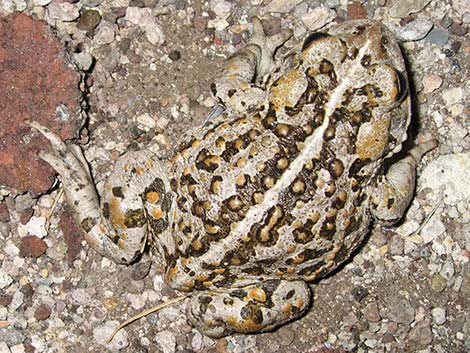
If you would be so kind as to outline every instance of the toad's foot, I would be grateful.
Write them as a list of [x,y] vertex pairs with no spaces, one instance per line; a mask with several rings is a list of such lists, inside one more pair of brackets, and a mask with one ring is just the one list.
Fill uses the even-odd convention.
[[[54,133],[37,122],[31,121],[25,123],[48,139],[52,147],[52,152],[41,151],[38,156],[52,166],[59,174],[64,189],[67,202],[73,210],[76,218],[90,246],[103,255],[119,263],[130,263],[136,260],[143,251],[146,239],[147,226],[143,204],[140,193],[132,192],[137,189],[130,187],[133,198],[122,193],[126,200],[136,201],[140,205],[131,211],[126,210],[126,203],[119,199],[113,200],[112,190],[118,190],[107,185],[111,192],[105,192],[103,199],[103,207],[107,209],[102,211],[98,195],[86,160],[79,146],[65,143]],[[135,156],[127,156],[124,161],[131,160],[131,164],[141,165],[150,158],[144,153],[134,152]],[[137,215],[142,215],[140,224],[136,219]]]

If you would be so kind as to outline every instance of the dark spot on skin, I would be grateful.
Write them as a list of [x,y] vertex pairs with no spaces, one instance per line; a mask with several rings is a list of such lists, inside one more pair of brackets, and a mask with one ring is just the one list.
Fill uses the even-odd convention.
[[93,227],[96,223],[96,220],[92,218],[88,217],[84,219],[83,219],[80,224],[81,228],[87,233],[90,232]]
[[145,214],[143,209],[137,209],[135,210],[131,210],[126,212],[124,222],[126,228],[139,228],[143,226],[146,222],[146,219]]
[[316,41],[326,38],[327,38],[331,35],[324,33],[320,32],[317,32],[310,34],[305,40],[302,47],[302,51],[306,50],[306,49],[311,47]]
[[210,296],[208,296],[202,295],[198,297],[199,307],[200,312],[202,313],[206,313],[208,305],[211,303],[212,299]]
[[106,219],[109,219],[110,216],[109,205],[108,203],[103,203],[102,210],[103,217]]
[[228,306],[232,306],[234,302],[234,300],[230,298],[224,298],[223,301],[224,305]]
[[261,310],[255,303],[251,302],[250,302],[242,308],[240,312],[240,316],[245,320],[251,320],[253,323],[258,324],[262,324],[263,320],[263,314]]
[[118,198],[123,199],[124,197],[122,190],[122,188],[120,187],[114,187],[113,186],[112,191],[113,196]]
[[369,67],[371,63],[371,56],[369,55],[364,55],[361,59],[361,65],[364,67]]
[[227,95],[230,99],[236,92],[236,90],[232,88],[233,89],[229,89],[227,93]]
[[295,293],[295,289],[294,291],[293,289],[289,291],[286,295],[284,299],[287,300],[293,297]]

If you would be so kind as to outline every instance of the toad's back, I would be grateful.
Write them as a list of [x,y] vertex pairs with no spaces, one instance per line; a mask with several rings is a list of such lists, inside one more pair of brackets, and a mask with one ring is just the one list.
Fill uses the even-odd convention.
[[334,33],[312,35],[298,54],[283,61],[272,72],[267,87],[266,101],[253,111],[233,117],[227,114],[212,127],[203,127],[196,131],[173,159],[172,187],[175,194],[175,208],[168,231],[172,232],[176,250],[168,256],[170,263],[167,277],[174,287],[187,290],[235,286],[273,278],[310,280],[329,272],[349,256],[367,233],[370,220],[369,196],[384,158],[402,145],[409,120],[409,101],[403,98],[406,89],[404,68],[399,49],[390,33],[378,24],[355,22],[334,29]]

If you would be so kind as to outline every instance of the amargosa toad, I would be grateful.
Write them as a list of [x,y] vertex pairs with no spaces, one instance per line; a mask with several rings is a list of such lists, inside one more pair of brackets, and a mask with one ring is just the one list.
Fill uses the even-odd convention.
[[266,38],[260,20],[254,18],[254,35],[249,44],[231,57],[213,87],[213,93],[226,110],[205,124],[191,131],[170,160],[161,160],[148,150],[127,153],[118,160],[101,196],[97,194],[87,163],[79,146],[64,143],[52,132],[35,122],[28,123],[51,141],[53,151],[40,154],[60,175],[68,203],[73,209],[90,245],[99,252],[119,263],[129,264],[139,259],[148,240],[167,264],[165,279],[173,289],[190,293],[187,305],[187,315],[192,324],[207,336],[220,337],[235,332],[258,332],[270,330],[302,315],[310,304],[311,292],[307,282],[326,275],[343,263],[360,244],[368,232],[372,217],[381,223],[392,224],[401,218],[413,194],[416,166],[423,154],[437,145],[433,140],[413,148],[406,157],[390,167],[386,175],[382,174],[384,160],[400,150],[410,121],[410,104],[405,67],[398,45],[390,32],[381,24],[367,20],[351,21],[332,28],[326,33],[312,33],[301,46],[282,59],[273,60],[273,52],[291,35],[287,32]]

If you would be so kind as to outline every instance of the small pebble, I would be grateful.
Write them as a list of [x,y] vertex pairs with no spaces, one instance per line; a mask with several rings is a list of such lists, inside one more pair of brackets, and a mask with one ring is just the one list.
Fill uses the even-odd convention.
[[34,317],[38,320],[45,320],[49,318],[52,312],[51,308],[48,305],[44,304],[39,304],[41,305],[37,306],[34,312]]
[[92,55],[86,52],[82,52],[80,53],[74,53],[73,57],[79,68],[84,71],[88,71],[92,65],[93,63],[93,59]]
[[402,18],[410,14],[421,11],[426,5],[430,3],[431,0],[398,0],[391,2],[391,6],[389,12],[390,16],[397,18]]
[[81,12],[80,18],[77,24],[77,28],[81,30],[90,31],[96,28],[100,22],[101,21],[101,17],[100,13],[96,10],[90,9],[86,9]]
[[111,23],[106,21],[102,21],[96,29],[94,37],[95,44],[102,45],[108,44],[114,41],[115,35],[115,27],[116,26]]
[[446,90],[442,93],[442,97],[447,107],[458,103],[462,100],[463,96],[463,91],[462,87],[455,87]]
[[155,336],[154,341],[160,348],[162,352],[163,353],[175,353],[176,351],[176,339],[174,335],[171,331],[167,330],[166,330],[158,332]]
[[425,39],[427,41],[434,44],[439,45],[446,45],[449,39],[449,32],[445,29],[437,27],[434,27],[427,35]]
[[44,238],[47,234],[45,227],[46,222],[46,218],[43,216],[40,217],[34,216],[30,218],[30,220],[26,223],[28,233],[31,235],[34,235],[40,238]]
[[396,33],[398,38],[403,41],[416,41],[421,39],[425,37],[433,27],[433,23],[431,20],[423,19],[416,19],[406,24],[402,27],[396,28]]
[[433,275],[431,279],[431,290],[436,293],[439,293],[443,291],[447,286],[447,281],[443,276],[438,273],[434,275]]
[[277,338],[279,341],[280,345],[284,346],[288,346],[294,341],[295,337],[295,331],[294,331],[288,326],[283,326],[277,331],[278,335]]
[[353,20],[358,19],[363,19],[367,17],[367,12],[360,2],[352,2],[347,5],[347,7],[348,17]]
[[301,18],[302,23],[311,31],[315,31],[323,27],[332,21],[336,15],[334,11],[325,7],[317,7],[312,10],[302,15]]
[[47,13],[50,18],[54,20],[58,20],[62,21],[67,22],[73,21],[78,18],[80,14],[77,5],[66,2],[51,2],[47,7]]
[[405,324],[409,325],[413,322],[415,314],[414,308],[408,300],[404,298],[398,298],[394,297],[389,303],[389,306],[383,309],[380,313],[382,317],[385,317],[397,323]]
[[95,328],[93,331],[93,337],[96,342],[104,346],[108,349],[112,351],[117,351],[125,348],[129,346],[128,335],[125,329],[119,330],[114,337],[111,342],[107,342],[115,328],[119,327],[119,322],[115,320],[105,322],[105,324]]
[[413,341],[419,344],[420,345],[427,345],[431,343],[432,339],[432,334],[430,322],[429,320],[425,320],[418,322],[415,326],[411,328],[408,338]]
[[446,311],[444,308],[436,307],[438,308],[433,308],[431,312],[434,324],[441,325],[446,321]]
[[2,269],[0,267],[0,289],[4,288],[10,285],[13,281],[12,277]]
[[304,0],[272,0],[269,4],[265,6],[261,9],[262,13],[285,13],[289,12],[297,5],[303,1]]
[[33,235],[29,236],[24,236],[21,240],[19,252],[19,256],[24,257],[32,257],[37,258],[44,254],[48,247],[44,240]]
[[432,93],[442,85],[443,79],[438,75],[432,74],[434,75],[425,75],[423,79],[423,92],[426,94]]
[[381,320],[380,314],[379,313],[379,309],[377,304],[374,300],[374,302],[369,303],[364,310],[364,315],[367,320],[373,322],[377,322]]

